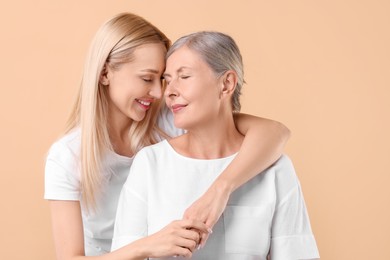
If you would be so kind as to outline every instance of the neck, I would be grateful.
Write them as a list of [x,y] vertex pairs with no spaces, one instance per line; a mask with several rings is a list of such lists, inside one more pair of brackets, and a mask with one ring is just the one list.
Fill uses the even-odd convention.
[[132,157],[133,155],[130,148],[130,140],[128,135],[132,122],[132,120],[125,116],[121,115],[122,116],[114,115],[116,114],[111,112],[108,121],[108,130],[111,143],[115,152],[121,155]]
[[186,134],[179,138],[177,143],[174,139],[171,143],[178,152],[186,156],[199,159],[215,159],[229,156],[239,151],[244,137],[238,132],[235,126],[232,114],[218,117],[214,120],[210,120],[207,124],[203,124],[188,130]]

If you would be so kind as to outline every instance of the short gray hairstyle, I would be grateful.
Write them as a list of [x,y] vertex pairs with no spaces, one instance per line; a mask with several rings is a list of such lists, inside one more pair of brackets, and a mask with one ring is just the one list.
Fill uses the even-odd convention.
[[226,71],[231,70],[236,71],[238,78],[236,87],[232,97],[232,106],[233,112],[239,112],[241,108],[240,100],[241,90],[244,83],[245,83],[244,78],[243,63],[241,54],[237,45],[232,37],[223,33],[211,31],[201,31],[184,36],[178,39],[167,52],[166,59],[181,47],[186,46],[200,55],[203,60],[207,63],[217,76],[222,76]]

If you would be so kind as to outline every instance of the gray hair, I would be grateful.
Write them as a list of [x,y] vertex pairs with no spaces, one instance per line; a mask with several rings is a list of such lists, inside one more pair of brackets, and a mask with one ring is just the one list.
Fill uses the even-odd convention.
[[198,53],[204,61],[205,61],[218,77],[223,75],[226,71],[231,70],[236,71],[238,78],[236,87],[232,97],[232,106],[233,112],[239,112],[241,108],[240,100],[239,100],[241,93],[242,86],[245,82],[244,79],[244,75],[242,57],[238,47],[233,38],[228,35],[219,32],[207,31],[201,31],[184,36],[178,39],[171,47],[168,51],[166,57],[167,58],[180,48],[186,46],[190,49]]

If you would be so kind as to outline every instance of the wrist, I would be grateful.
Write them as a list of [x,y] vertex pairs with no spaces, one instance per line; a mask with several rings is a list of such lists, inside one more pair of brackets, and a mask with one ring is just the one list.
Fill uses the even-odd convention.
[[148,238],[142,238],[144,239],[140,239],[129,245],[130,247],[131,245],[130,252],[132,252],[132,258],[130,258],[136,260],[140,260],[147,259],[150,255],[150,249],[148,248],[149,247],[144,245],[143,240]]
[[218,194],[229,197],[231,193],[235,190],[235,186],[229,181],[224,179],[218,179],[213,183],[212,187],[215,191]]

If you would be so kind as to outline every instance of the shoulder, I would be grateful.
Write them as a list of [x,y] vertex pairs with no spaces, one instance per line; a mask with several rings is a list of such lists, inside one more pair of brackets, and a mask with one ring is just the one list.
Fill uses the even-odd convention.
[[135,155],[131,169],[132,172],[142,172],[144,175],[147,171],[151,174],[156,174],[156,169],[161,169],[167,167],[168,164],[174,163],[174,154],[172,148],[169,144],[167,140],[164,140],[156,144],[145,147],[142,149]]
[[287,155],[283,154],[279,159],[272,167],[275,172],[275,184],[281,194],[280,195],[298,187],[300,184],[292,161]]
[[65,164],[72,164],[80,155],[81,133],[80,129],[75,129],[70,132],[66,134],[52,144],[47,155],[47,161],[52,160],[59,162],[63,162]]
[[294,168],[293,163],[289,156],[285,154],[284,154],[275,162],[274,166],[276,171],[284,171],[282,170],[289,171],[294,171]]
[[165,149],[165,139],[159,143],[142,148],[135,156],[132,163],[128,177],[124,185],[125,189],[137,189],[138,191],[143,190],[147,190],[146,184],[150,180],[154,178],[150,177],[158,172],[156,169],[162,170],[159,166],[164,159],[163,157]]
[[79,192],[80,192],[79,160],[80,150],[80,131],[75,130],[65,135],[59,139],[52,145],[46,158],[45,171],[45,193],[44,197],[47,199],[68,200],[79,200],[80,196]]
[[143,148],[135,155],[134,160],[135,161],[139,159],[140,158],[158,158],[159,155],[162,155],[167,152],[168,148],[168,144],[167,140],[162,140],[162,141],[152,145],[147,146]]

